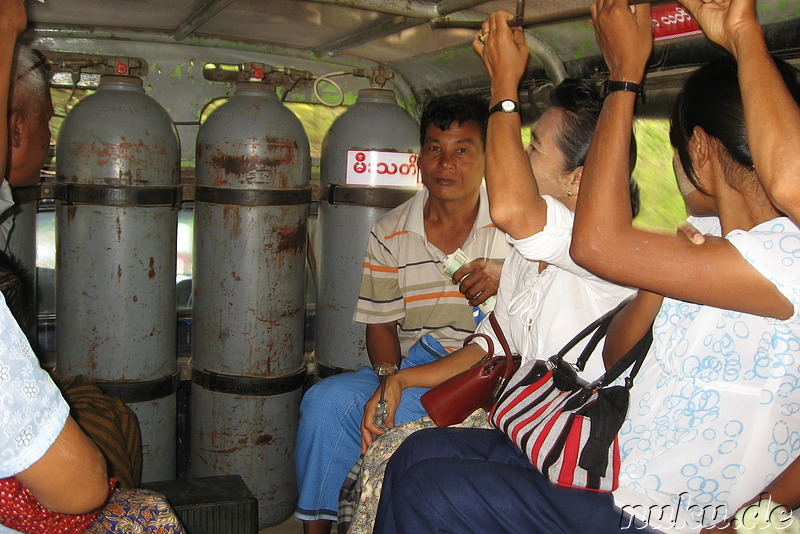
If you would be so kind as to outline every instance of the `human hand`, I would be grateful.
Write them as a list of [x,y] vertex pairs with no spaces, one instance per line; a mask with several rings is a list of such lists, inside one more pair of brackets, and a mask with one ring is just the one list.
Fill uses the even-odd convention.
[[13,36],[14,40],[26,29],[27,23],[27,17],[25,7],[23,0],[0,0],[0,35],[7,36]]
[[755,28],[761,31],[757,19],[755,5],[755,0],[678,0],[695,19],[710,40],[724,47],[737,58],[736,40],[744,30]]
[[[509,21],[513,19],[513,15],[505,11],[497,11],[489,16],[483,23],[480,32],[473,41],[473,48],[483,61],[491,80],[493,93],[500,89],[511,89],[516,96],[517,87],[525,72],[529,56],[529,52],[525,39],[522,28],[509,26]],[[496,97],[500,99],[509,96],[504,94]]]
[[[376,437],[381,435],[386,431],[375,425],[375,417],[376,411],[380,397],[380,386],[367,402],[364,409],[364,414],[360,428],[361,436],[361,453],[364,454],[366,450]],[[402,397],[402,387],[399,380],[397,379],[398,375],[386,376],[386,383],[384,391],[384,399],[386,403],[388,411],[387,415],[384,421],[384,425],[388,428],[394,428],[394,417],[398,405]]]
[[688,239],[691,243],[699,245],[705,243],[705,236],[689,222],[684,221],[679,224],[677,228],[676,233],[679,237],[684,237]]
[[651,10],[649,4],[628,5],[628,0],[596,0],[591,7],[591,13],[597,39],[610,72],[610,79],[616,81],[625,81],[639,83],[643,80],[646,65],[653,47]]
[[468,263],[459,268],[453,275],[452,279],[453,283],[459,285],[459,290],[468,300],[470,305],[475,306],[483,303],[491,296],[496,294],[499,286],[499,281],[503,263],[501,260],[495,260],[484,258],[479,258]]

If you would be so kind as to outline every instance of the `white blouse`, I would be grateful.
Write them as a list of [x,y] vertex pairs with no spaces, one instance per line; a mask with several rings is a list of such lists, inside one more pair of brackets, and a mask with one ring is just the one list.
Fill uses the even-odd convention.
[[[537,359],[545,359],[555,354],[583,328],[633,294],[633,289],[617,285],[597,277],[575,264],[569,254],[574,215],[566,206],[549,196],[543,196],[547,204],[547,221],[542,231],[529,237],[518,240],[507,237],[514,247],[504,264],[498,292],[495,313],[512,350],[523,356],[523,363],[510,383],[521,380]],[[583,374],[585,379],[592,380],[604,372],[601,343],[589,361]],[[484,320],[476,330],[495,338],[489,320]],[[573,349],[574,357],[566,360],[574,362],[585,342]],[[500,344],[495,340],[495,354],[502,354]],[[548,265],[539,273],[540,261]],[[480,343],[486,350],[486,345],[481,339]]]

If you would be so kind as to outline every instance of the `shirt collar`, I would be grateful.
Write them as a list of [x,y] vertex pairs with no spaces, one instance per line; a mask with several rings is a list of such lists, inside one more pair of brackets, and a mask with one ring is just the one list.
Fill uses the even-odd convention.
[[[415,233],[422,237],[425,237],[424,222],[424,207],[429,195],[427,188],[424,188],[411,199],[411,203],[406,220],[403,227],[405,231]],[[473,226],[473,230],[493,225],[489,212],[488,199],[488,194],[486,188],[485,181],[482,181],[479,191],[479,205],[478,214]]]

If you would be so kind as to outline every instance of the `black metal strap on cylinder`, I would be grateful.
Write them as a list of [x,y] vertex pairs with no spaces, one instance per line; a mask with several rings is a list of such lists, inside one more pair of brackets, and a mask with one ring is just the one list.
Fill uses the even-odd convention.
[[36,202],[40,200],[42,193],[41,188],[42,190],[41,184],[36,184],[38,185],[28,186],[12,187],[11,189],[13,201],[17,204]]
[[54,198],[69,205],[98,205],[114,207],[178,207],[183,193],[178,186],[158,187],[126,186],[118,186],[87,184],[73,184],[57,183],[53,184]]
[[352,371],[352,369],[349,369],[336,366],[337,367],[329,366],[317,362],[317,376],[320,378],[325,378],[346,372]]
[[304,385],[306,378],[306,368],[304,366],[298,370],[286,375],[271,377],[261,377],[224,374],[206,370],[192,369],[192,381],[205,389],[217,392],[247,396],[272,396],[290,392],[300,388]]
[[95,380],[98,386],[105,394],[118,398],[127,404],[152,401],[166,397],[176,392],[178,388],[179,378],[179,372],[157,379],[145,381],[117,381]]
[[332,183],[328,185],[325,197],[329,204],[336,205],[352,205],[368,207],[385,208],[392,209],[400,205],[414,196],[419,190],[411,188],[363,187],[349,186]]
[[247,206],[299,205],[311,203],[311,187],[287,189],[238,189],[201,186],[195,185],[195,201],[217,204]]

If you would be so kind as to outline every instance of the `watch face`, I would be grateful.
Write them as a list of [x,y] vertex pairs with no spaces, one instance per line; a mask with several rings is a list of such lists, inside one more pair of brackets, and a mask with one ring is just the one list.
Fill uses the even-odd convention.
[[510,100],[506,100],[501,103],[502,110],[505,112],[511,112],[515,111],[516,107],[516,103]]

